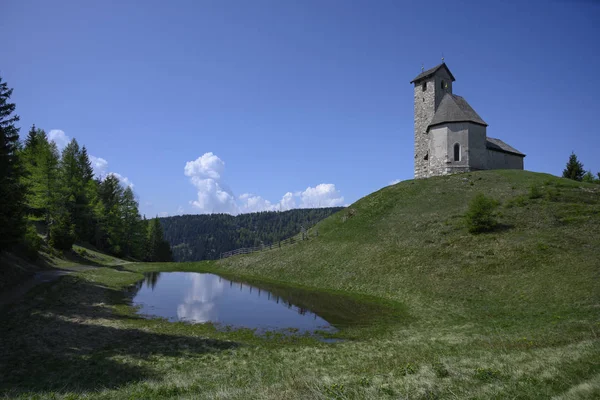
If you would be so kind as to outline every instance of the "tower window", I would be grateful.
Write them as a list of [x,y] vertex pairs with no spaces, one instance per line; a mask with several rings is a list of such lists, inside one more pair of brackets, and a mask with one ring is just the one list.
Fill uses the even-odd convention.
[[454,143],[454,161],[460,161],[460,144],[456,143],[455,145]]
[[422,91],[426,91],[427,87],[427,83],[428,82],[424,81],[422,83]]
[[445,87],[445,82],[443,79],[441,82],[441,89],[443,90]]

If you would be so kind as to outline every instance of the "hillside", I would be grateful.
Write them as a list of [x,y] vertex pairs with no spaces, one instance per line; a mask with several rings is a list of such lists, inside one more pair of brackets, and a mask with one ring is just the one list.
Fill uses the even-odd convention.
[[188,215],[160,218],[163,227],[165,239],[171,244],[174,261],[194,261],[218,259],[221,253],[243,247],[253,247],[262,244],[275,243],[299,233],[302,225],[310,226],[342,209],[340,206],[331,208],[305,209],[297,209],[281,212],[264,212],[243,214],[235,216],[227,214]]
[[[600,185],[586,184],[537,173],[518,171],[488,171],[404,182],[381,189],[319,223],[319,236],[279,249],[216,261],[180,263],[137,263],[77,271],[52,285],[40,285],[16,307],[1,309],[0,350],[0,396],[22,398],[88,398],[369,399],[496,399],[515,398],[600,399],[599,281]],[[140,318],[130,301],[146,272],[209,272],[237,282],[255,283],[276,296],[291,293],[291,300],[328,318],[343,306],[343,320],[361,319],[357,324],[338,326],[340,331],[328,337],[339,340],[324,343],[310,336],[281,334],[260,336],[249,330],[217,329],[213,325]],[[463,216],[472,197],[481,192],[500,201],[500,226],[492,233],[473,235],[464,227]],[[220,287],[200,284],[197,291],[186,293],[184,302],[197,304],[199,312],[212,305],[212,297]],[[351,307],[341,297],[353,299]]]
[[[523,390],[532,390],[529,395],[552,394],[581,389],[581,393],[600,393],[598,358],[600,347],[597,339],[600,298],[600,254],[600,186],[572,181],[548,175],[523,171],[487,171],[415,181],[409,180],[379,190],[318,224],[320,237],[277,251],[229,258],[218,263],[225,270],[313,287],[373,295],[397,301],[405,305],[414,321],[384,343],[371,344],[363,349],[358,361],[346,359],[345,373],[369,368],[384,373],[378,365],[399,365],[408,362],[442,359],[454,376],[453,383],[436,380],[436,387],[466,390],[475,397],[523,395]],[[496,232],[478,235],[468,234],[462,218],[470,200],[479,191],[500,201],[501,225]],[[494,383],[492,387],[481,387],[482,381]],[[478,368],[490,377],[477,377]],[[432,379],[420,376],[426,382]]]

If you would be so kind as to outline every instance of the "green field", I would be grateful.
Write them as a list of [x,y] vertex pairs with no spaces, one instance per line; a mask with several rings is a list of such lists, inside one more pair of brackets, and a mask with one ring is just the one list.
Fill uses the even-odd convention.
[[[31,398],[80,398],[367,399],[447,399],[529,398],[600,399],[600,186],[524,171],[488,171],[415,181],[405,181],[372,194],[318,224],[319,236],[281,249],[226,259],[219,262],[118,265],[77,272],[51,285],[36,287],[21,304],[0,310],[0,396]],[[378,325],[342,329],[339,343],[322,343],[311,337],[258,337],[245,330],[221,332],[209,324],[198,325],[141,319],[128,304],[129,292],[123,290],[141,278],[144,271],[207,271],[251,281],[259,280],[372,299],[401,311]],[[468,233],[463,217],[472,198],[480,192],[499,200],[499,226],[494,232],[476,235]]]

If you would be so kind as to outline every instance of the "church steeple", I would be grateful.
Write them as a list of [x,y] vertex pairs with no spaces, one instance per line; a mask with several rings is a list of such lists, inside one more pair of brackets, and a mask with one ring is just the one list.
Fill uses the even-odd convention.
[[452,93],[452,84],[455,79],[446,64],[442,63],[433,68],[423,71],[409,83],[414,84],[414,131],[415,139],[414,170],[415,178],[425,178],[428,176],[429,166],[428,154],[429,140],[427,133],[427,129],[433,117],[443,98],[446,93]]

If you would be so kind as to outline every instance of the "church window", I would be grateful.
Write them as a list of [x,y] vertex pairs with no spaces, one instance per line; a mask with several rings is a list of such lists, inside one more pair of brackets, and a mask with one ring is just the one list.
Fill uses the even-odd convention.
[[441,89],[443,90],[445,87],[445,82],[443,79],[441,82]]
[[454,146],[454,161],[460,161],[460,144],[456,143]]
[[428,152],[427,152],[424,157],[424,160],[428,160]]
[[427,83],[428,82],[424,81],[422,83],[422,91],[426,91],[427,87]]

